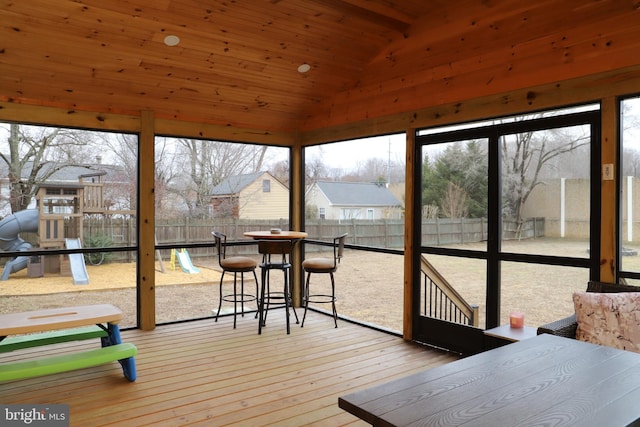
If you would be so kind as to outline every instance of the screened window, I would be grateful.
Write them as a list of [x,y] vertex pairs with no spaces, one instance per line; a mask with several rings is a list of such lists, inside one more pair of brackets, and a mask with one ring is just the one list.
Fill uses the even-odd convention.
[[405,162],[406,134],[394,134],[350,140],[305,147],[304,151],[305,167],[305,230],[309,235],[304,244],[305,254],[314,256],[320,254],[333,257],[326,246],[313,243],[315,239],[327,243],[332,238],[348,232],[345,244],[358,246],[346,250],[336,275],[337,310],[339,315],[376,325],[398,332],[402,331],[403,307],[403,271]]
[[629,284],[640,285],[640,146],[640,96],[621,100],[620,108],[621,116],[620,178],[619,182],[620,188],[619,210],[620,216],[618,239],[619,276],[625,279]]
[[[244,231],[267,230],[274,228],[289,229],[289,163],[290,149],[281,147],[184,138],[173,138],[157,136],[155,140],[155,205],[156,242],[162,249],[157,251],[156,272],[156,315],[158,323],[209,317],[217,315],[221,272],[211,233],[217,231],[227,235],[227,256],[241,255],[259,258],[256,245],[248,244],[251,239],[243,235]],[[233,312],[233,304],[223,303],[220,314],[225,315]],[[227,286],[233,286],[224,276],[223,293],[232,292]],[[245,286],[253,287],[251,275],[245,275]],[[187,170],[183,165],[191,165]]]
[[[578,283],[584,283],[598,270],[599,254],[599,223],[591,223],[592,213],[598,212],[599,194],[592,177],[600,169],[588,167],[599,162],[599,116],[596,105],[534,114],[448,128],[442,133],[432,130],[419,134],[421,190],[418,203],[423,257],[416,303],[419,307],[417,323],[427,336],[438,328],[429,326],[419,318],[431,318],[468,326],[491,327],[507,323],[510,311],[525,311],[526,324],[539,325],[558,319],[573,311],[571,295]],[[450,304],[457,309],[440,312],[435,308]],[[553,308],[548,303],[549,295],[553,295]]]
[[[137,160],[138,137],[134,135],[65,128],[4,123],[0,125],[0,150],[3,154],[0,161],[0,229],[2,274],[0,285],[0,312],[13,312],[67,306],[104,303],[112,303],[123,311],[122,327],[137,326],[136,300]],[[30,256],[23,256],[28,249]]]

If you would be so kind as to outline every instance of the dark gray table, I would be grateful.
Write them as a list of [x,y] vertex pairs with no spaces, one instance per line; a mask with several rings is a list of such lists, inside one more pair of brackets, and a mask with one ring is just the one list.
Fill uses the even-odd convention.
[[640,421],[640,354],[610,348],[545,334],[482,353],[400,379],[340,397],[339,407],[375,426],[581,426],[621,426]]

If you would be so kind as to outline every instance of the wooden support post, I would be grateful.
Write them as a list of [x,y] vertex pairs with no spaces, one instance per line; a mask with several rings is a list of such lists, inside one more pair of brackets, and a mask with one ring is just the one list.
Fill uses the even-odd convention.
[[[291,163],[291,207],[290,212],[291,230],[302,231],[304,216],[304,166],[303,151],[301,146],[298,144],[292,148]],[[291,285],[291,290],[294,307],[300,306],[302,300],[301,289],[302,291],[303,272],[301,267],[302,261],[302,244],[298,244],[294,249],[292,263],[293,269],[292,273],[293,277]]]
[[406,148],[405,207],[404,238],[404,298],[403,321],[403,338],[406,340],[412,340],[413,336],[413,308],[414,264],[413,260],[418,258],[414,254],[414,239],[419,238],[414,236],[415,232],[414,227],[414,191],[420,191],[420,183],[414,183],[414,172],[420,159],[415,159],[414,156],[416,140],[415,139],[415,129],[410,128],[406,130]]
[[[155,162],[153,162],[155,137],[154,126],[154,115],[152,111],[142,111],[139,140],[138,163],[139,167],[138,226],[138,266],[137,270],[138,294],[138,326],[143,330],[151,330],[155,328],[155,229],[154,175]],[[144,158],[148,161],[140,161]]]

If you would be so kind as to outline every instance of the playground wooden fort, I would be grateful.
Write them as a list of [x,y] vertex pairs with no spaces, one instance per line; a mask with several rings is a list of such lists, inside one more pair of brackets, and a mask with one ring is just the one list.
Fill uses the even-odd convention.
[[[84,219],[89,215],[133,215],[134,211],[113,211],[105,209],[104,192],[104,178],[107,172],[97,171],[89,174],[80,175],[78,182],[52,182],[40,184],[36,194],[37,208],[20,211],[6,217],[0,223],[0,249],[6,251],[25,251],[32,248],[32,244],[19,237],[23,233],[37,233],[37,246],[42,249],[80,249],[84,244]],[[20,256],[12,258],[6,262],[0,280],[8,280],[11,274],[27,268],[30,277],[39,277],[47,273],[70,275],[73,279],[74,284],[88,284],[89,280],[83,255],[79,254],[34,257],[30,256]]]

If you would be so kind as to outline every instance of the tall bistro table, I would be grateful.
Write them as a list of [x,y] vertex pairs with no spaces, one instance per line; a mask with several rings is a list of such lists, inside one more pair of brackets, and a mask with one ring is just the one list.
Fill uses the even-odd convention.
[[[258,240],[264,240],[279,241],[287,240],[295,243],[307,237],[307,232],[281,230],[273,231],[269,230],[267,231],[261,230],[259,231],[251,231],[243,233],[246,236]],[[265,294],[265,270],[262,273],[262,279],[260,299],[259,310],[259,324],[258,333],[261,334],[263,323],[263,317],[265,313],[263,309]],[[291,291],[293,280],[291,277],[288,280],[289,293]],[[289,328],[288,307],[287,310],[287,333],[289,333]],[[287,298],[286,291],[283,297]],[[291,260],[288,261],[292,264]],[[285,306],[287,303],[285,300]]]
[[339,398],[339,407],[375,426],[599,426],[616,426],[637,425],[640,417],[640,354],[587,343],[573,339],[544,334],[469,357],[384,384],[350,394]]
[[263,231],[253,231],[245,232],[244,235],[255,239],[261,239],[284,240],[298,240],[306,238],[308,234],[306,232],[294,231],[286,231],[284,230],[277,233],[261,230]]

